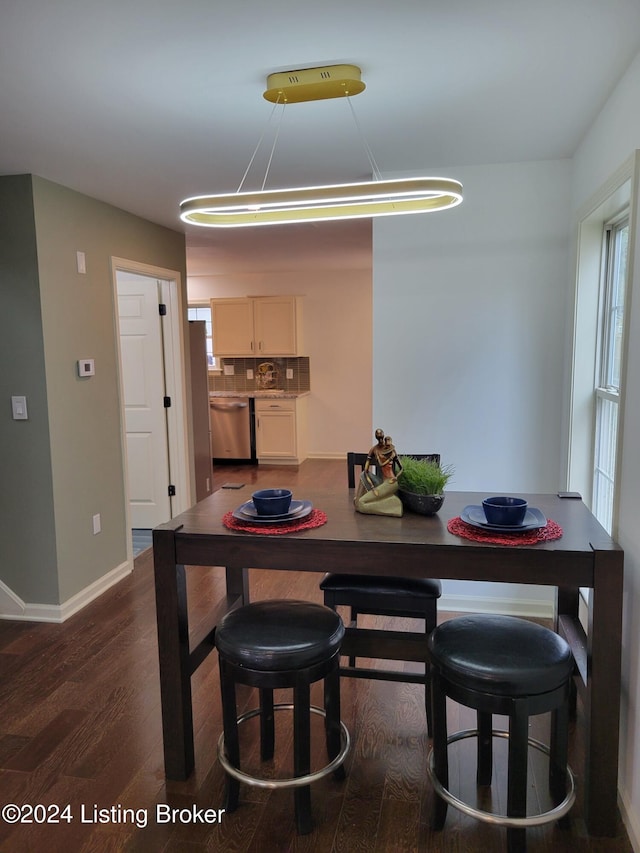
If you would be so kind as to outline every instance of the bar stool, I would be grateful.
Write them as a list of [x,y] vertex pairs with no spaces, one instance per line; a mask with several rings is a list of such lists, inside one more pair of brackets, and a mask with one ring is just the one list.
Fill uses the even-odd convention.
[[[293,787],[297,830],[299,834],[307,834],[312,830],[310,792],[310,783],[332,773],[339,779],[345,778],[343,764],[350,747],[349,733],[340,716],[339,652],[344,633],[343,621],[333,610],[320,604],[293,600],[271,600],[253,603],[227,613],[216,628],[215,643],[218,650],[223,714],[223,732],[218,742],[218,757],[226,772],[227,812],[233,812],[239,804],[239,782],[267,788]],[[266,779],[241,771],[238,725],[255,716],[260,715],[261,760],[270,760],[274,754],[274,711],[293,710],[294,776],[286,779]],[[323,716],[329,763],[315,772],[310,771],[310,712]],[[237,682],[259,688],[260,707],[238,716],[235,689]],[[310,684],[324,678],[324,709],[310,705]],[[273,689],[293,688],[293,704],[274,704]]]
[[[341,668],[341,676],[424,684],[427,731],[431,737],[431,708],[429,684],[429,666],[426,639],[437,623],[437,602],[442,593],[441,581],[435,578],[405,578],[395,574],[394,567],[390,566],[390,574],[386,576],[373,576],[337,573],[327,573],[319,585],[324,594],[324,604],[336,610],[338,606],[350,607],[350,632],[352,641],[368,640],[375,644],[374,651],[369,650],[365,657],[393,661],[405,660],[418,661],[424,664],[424,671],[418,674],[407,672],[404,668],[380,669],[356,665],[356,654],[350,654],[347,665]],[[420,619],[424,621],[424,630],[399,632],[387,629],[359,627],[358,620],[359,615],[365,615]],[[355,488],[356,478],[367,465],[368,453],[347,452],[347,471],[349,488]],[[412,454],[413,458],[440,463],[440,453]]]
[[[432,824],[435,829],[443,828],[448,804],[475,818],[507,827],[508,853],[523,853],[526,849],[525,828],[558,820],[568,813],[575,799],[573,774],[567,764],[570,685],[574,666],[569,646],[558,634],[537,624],[515,617],[491,615],[469,615],[455,618],[440,625],[432,633],[429,640],[432,680],[433,748],[429,757],[428,771],[435,790]],[[448,789],[448,744],[469,737],[477,738],[477,786],[491,785],[492,772],[492,742],[494,737],[508,737],[507,815],[498,815],[473,807],[454,796]],[[549,782],[554,808],[531,817],[526,814],[528,746],[549,754]],[[477,729],[447,735],[446,697],[477,711]],[[528,732],[529,716],[552,711],[550,747],[530,738]],[[492,714],[506,715],[509,719],[509,732],[492,731]]]
[[[368,638],[375,643],[374,650],[367,654],[378,659],[397,660],[400,656],[397,651],[399,642],[411,643],[411,652],[405,652],[408,659],[424,662],[424,671],[420,673],[409,673],[400,668],[392,669],[377,669],[356,665],[356,655],[350,655],[347,667],[341,667],[341,676],[424,684],[427,731],[430,737],[432,728],[429,683],[430,678],[427,645],[427,637],[436,625],[437,617],[437,601],[441,594],[441,581],[429,578],[406,578],[394,576],[366,576],[336,573],[327,573],[320,584],[324,594],[324,604],[335,610],[342,605],[350,607],[350,626],[354,638]],[[424,631],[391,631],[386,629],[358,627],[358,618],[360,614],[416,618],[424,621]]]

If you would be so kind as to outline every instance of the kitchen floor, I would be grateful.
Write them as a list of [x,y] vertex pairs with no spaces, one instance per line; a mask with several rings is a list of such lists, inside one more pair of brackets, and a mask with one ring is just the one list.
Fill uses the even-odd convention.
[[329,460],[309,459],[300,465],[238,464],[228,464],[214,463],[212,487],[214,491],[229,484],[241,484],[245,487],[242,494],[242,500],[248,500],[251,495],[244,497],[248,486],[252,492],[259,488],[275,488],[285,485],[295,490],[296,486],[303,489],[306,482],[319,482],[330,485],[335,484],[347,488],[347,471],[346,460],[333,459]]

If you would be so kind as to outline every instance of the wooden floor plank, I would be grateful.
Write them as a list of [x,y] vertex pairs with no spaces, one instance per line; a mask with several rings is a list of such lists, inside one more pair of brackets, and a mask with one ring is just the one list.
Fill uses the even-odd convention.
[[77,733],[77,729],[86,716],[86,712],[73,709],[67,709],[59,714],[44,728],[34,737],[29,739],[26,745],[5,762],[4,769],[25,772],[33,771],[39,767],[54,750],[60,749],[64,742],[73,734]]

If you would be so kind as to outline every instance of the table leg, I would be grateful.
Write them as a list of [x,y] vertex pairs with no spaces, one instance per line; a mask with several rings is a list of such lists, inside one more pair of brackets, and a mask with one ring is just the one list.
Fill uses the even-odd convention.
[[594,555],[594,583],[589,614],[588,637],[589,676],[585,693],[586,716],[586,758],[584,804],[585,820],[588,832],[595,836],[614,836],[616,831],[620,697],[621,685],[621,645],[623,566],[623,552],[619,550],[595,550]]
[[240,568],[226,567],[226,587],[228,596],[236,596],[240,598],[240,604],[245,605],[250,602],[248,569],[244,568]]
[[160,679],[165,772],[167,779],[184,780],[191,774],[194,766],[194,754],[189,637],[185,573],[184,566],[176,565],[174,530],[160,529],[153,532],[153,544]]
[[572,619],[577,619],[579,610],[579,588],[573,588],[559,587],[556,591],[556,598],[555,621],[554,629],[558,632],[558,627],[559,617],[563,615],[570,617]]

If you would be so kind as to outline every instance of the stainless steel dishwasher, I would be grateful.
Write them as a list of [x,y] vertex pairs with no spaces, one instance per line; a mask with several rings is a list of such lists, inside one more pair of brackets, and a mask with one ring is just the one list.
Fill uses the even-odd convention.
[[255,446],[252,407],[253,400],[246,397],[210,397],[210,417],[212,457],[214,461],[255,461]]

